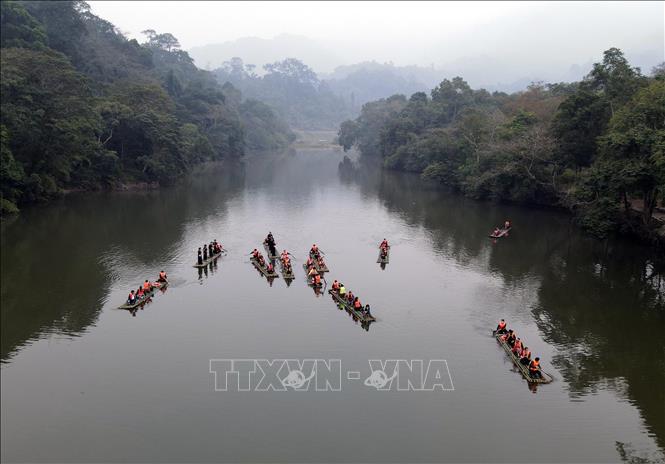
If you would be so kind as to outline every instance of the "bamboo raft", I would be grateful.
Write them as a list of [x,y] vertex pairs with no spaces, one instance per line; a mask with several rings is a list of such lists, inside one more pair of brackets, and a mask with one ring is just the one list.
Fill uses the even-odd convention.
[[377,258],[377,263],[385,264],[389,263],[389,254],[390,246],[388,246],[385,258],[382,258],[381,251],[380,249],[378,260]]
[[158,281],[160,285],[159,287],[152,287],[149,292],[145,293],[143,298],[139,299],[137,298],[135,303],[133,304],[126,302],[122,305],[117,308],[120,309],[132,309],[142,305],[148,302],[154,295],[157,289],[164,289],[168,285],[168,281],[162,282]]
[[199,263],[194,264],[193,267],[198,268],[202,268],[206,267],[215,260],[221,256],[223,252],[219,252],[219,253],[214,254],[207,259],[203,260],[202,264],[197,264]]
[[502,228],[499,232],[499,233],[495,235],[494,233],[490,234],[489,237],[494,239],[506,237],[508,234],[508,232],[513,228],[511,227],[507,228]]
[[271,260],[275,260],[279,258],[277,251],[276,244],[275,247],[275,254],[271,254],[270,249],[266,242],[264,241],[263,245],[266,252],[267,257]]
[[318,272],[322,273],[329,272],[329,269],[325,263],[324,264],[323,266],[320,266],[315,256],[311,253],[309,255],[312,260],[313,260],[314,264],[314,266]]
[[302,266],[305,272],[306,279],[308,285],[314,288],[322,288],[323,286],[323,282],[320,282],[319,285],[315,285],[312,280],[308,275],[308,268],[306,264],[303,264]]
[[336,302],[354,317],[362,322],[371,322],[376,321],[375,316],[365,314],[358,311],[350,304],[336,292],[331,289],[328,292]]
[[255,267],[265,276],[269,278],[274,278],[279,276],[277,272],[273,270],[273,272],[272,273],[268,272],[267,267],[268,266],[261,266],[256,259],[252,257],[250,260]]
[[282,273],[282,277],[286,280],[291,280],[295,279],[295,275],[293,271],[293,267],[291,268],[291,272],[286,274],[284,264],[280,259],[280,266]]
[[542,378],[535,378],[530,375],[528,367],[524,365],[519,362],[519,358],[513,353],[509,345],[501,339],[501,334],[494,333],[494,336],[499,344],[502,346],[514,364],[519,370],[525,379],[530,383],[534,383],[545,384],[549,383],[553,381],[553,377],[545,372],[541,370]]

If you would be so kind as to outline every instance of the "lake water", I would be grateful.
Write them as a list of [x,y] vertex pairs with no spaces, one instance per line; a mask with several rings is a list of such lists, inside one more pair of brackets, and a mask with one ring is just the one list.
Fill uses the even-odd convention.
[[[565,214],[516,206],[478,202],[422,186],[413,175],[377,171],[348,178],[338,175],[339,152],[316,150],[249,161],[244,169],[213,166],[175,187],[148,192],[73,195],[52,204],[31,208],[2,224],[2,461],[271,462],[419,462],[630,462],[662,460],[665,447],[665,285],[649,250],[623,241],[598,242],[581,233]],[[283,391],[217,391],[210,359],[339,360],[341,380],[338,391],[317,391],[314,387]],[[318,296],[305,282],[301,265],[313,242],[322,248],[331,271],[325,280],[339,279],[371,307],[377,321],[366,328],[338,309],[326,292]],[[373,369],[370,360],[421,360],[425,365],[445,359],[446,373],[433,391],[401,390],[397,378],[382,391],[365,384]],[[490,333],[500,318],[506,319],[556,379],[552,384],[529,387]],[[249,264],[248,254],[272,230],[279,248],[294,253],[296,278],[288,287],[281,277],[270,283]],[[171,285],[136,312],[117,309],[131,289],[165,269]],[[217,238],[230,252],[201,274],[193,266],[198,246]],[[495,243],[486,235],[507,217],[516,225],[508,238]],[[383,270],[377,262],[378,243],[385,237],[391,242],[390,263]]]

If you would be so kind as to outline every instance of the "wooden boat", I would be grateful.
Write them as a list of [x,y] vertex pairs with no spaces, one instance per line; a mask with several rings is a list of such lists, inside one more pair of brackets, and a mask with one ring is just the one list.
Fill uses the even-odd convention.
[[495,235],[494,233],[490,234],[489,237],[494,239],[506,237],[508,234],[508,233],[512,228],[513,227],[510,227],[506,228],[502,228],[499,232],[499,233]]
[[211,256],[207,259],[203,260],[202,264],[197,264],[199,263],[194,264],[193,267],[198,268],[202,268],[206,267],[215,260],[220,257],[223,253],[222,251]]
[[277,249],[275,245],[275,254],[271,254],[270,249],[267,243],[264,241],[263,243],[265,251],[266,251],[267,258],[271,260],[275,260],[279,258],[279,256],[277,253]]
[[269,278],[275,278],[280,276],[278,274],[274,269],[272,273],[268,272],[267,267],[267,265],[261,266],[258,261],[254,258],[253,257],[249,259],[255,267],[265,276]]
[[379,256],[377,260],[377,263],[385,264],[389,263],[389,254],[390,246],[388,246],[385,258],[382,258],[381,251],[381,249],[380,248]]
[[336,292],[331,289],[328,291],[336,302],[354,317],[362,322],[372,322],[377,320],[373,317],[375,316],[365,314],[358,311],[354,309],[352,305],[350,304]]
[[519,358],[513,353],[509,345],[505,341],[501,340],[501,334],[494,333],[494,336],[499,344],[502,346],[515,365],[519,370],[522,374],[525,379],[530,383],[536,383],[545,384],[549,383],[553,381],[553,377],[545,372],[541,370],[542,378],[535,378],[530,375],[528,367],[524,365],[519,362]]

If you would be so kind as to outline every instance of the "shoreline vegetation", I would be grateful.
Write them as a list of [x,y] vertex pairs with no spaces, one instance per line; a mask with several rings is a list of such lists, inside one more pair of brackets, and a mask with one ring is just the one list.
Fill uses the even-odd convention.
[[[361,161],[370,160],[386,169],[418,173],[421,178],[473,198],[561,208],[571,213],[582,228],[601,239],[615,233],[630,236],[653,246],[661,253],[665,252],[665,100],[665,63],[653,69],[650,76],[631,66],[619,49],[611,48],[604,52],[603,62],[595,63],[584,81],[572,83],[533,83],[524,91],[511,94],[472,89],[461,77],[443,81],[428,94],[419,91],[410,96],[396,95],[365,104],[358,118],[343,122],[338,133],[338,142],[344,150],[359,149]],[[341,168],[352,166],[349,159]]]
[[[569,210],[580,226],[601,239],[615,233],[635,237],[665,252],[665,63],[654,68],[648,76],[629,64],[620,49],[610,48],[580,83],[532,83],[526,90],[510,94],[471,88],[461,77],[445,79],[429,93],[415,92],[410,97],[400,94],[366,103],[354,120],[349,105],[307,66],[292,57],[264,66],[265,74],[258,75],[253,66],[236,57],[211,73],[197,68],[172,34],[144,30],[145,41],[129,40],[112,24],[92,14],[88,4],[79,0],[57,2],[1,1],[0,216],[17,213],[22,206],[44,202],[70,192],[149,190],[172,185],[199,165],[211,162],[231,162],[296,150],[358,150],[362,164],[419,174],[424,181],[476,198]],[[343,162],[341,171],[354,166]]]
[[212,73],[198,69],[173,34],[144,30],[145,42],[129,40],[112,24],[92,14],[87,3],[78,0],[53,2],[33,1],[0,1],[2,29],[0,45],[1,92],[0,149],[0,214],[17,213],[22,205],[44,202],[71,191],[140,189],[172,184],[198,164],[208,161],[240,160],[247,150],[269,150],[286,148],[296,138],[286,122],[265,103],[244,96],[231,83],[219,83]]

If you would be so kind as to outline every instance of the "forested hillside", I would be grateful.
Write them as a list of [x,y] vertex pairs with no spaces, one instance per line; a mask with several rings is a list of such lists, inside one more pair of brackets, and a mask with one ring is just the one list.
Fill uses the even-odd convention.
[[244,63],[241,58],[234,58],[213,71],[219,82],[223,84],[227,82],[240,89],[246,96],[259,100],[272,108],[294,128],[312,130],[337,128],[342,121],[357,114],[345,100],[333,92],[325,81],[320,80],[313,70],[297,59],[289,58],[265,65],[263,75],[259,75],[254,65]]
[[292,131],[268,107],[252,100],[244,101],[238,91],[229,86],[222,88],[212,74],[198,69],[173,35],[147,30],[145,43],[127,39],[110,23],[90,13],[89,6],[83,1],[35,2],[2,1],[1,6],[1,152],[0,176],[2,213],[17,211],[18,205],[47,199],[67,189],[92,189],[113,187],[123,183],[144,182],[172,183],[195,164],[206,160],[239,159],[247,148],[262,149],[283,147],[293,139]]
[[656,230],[663,224],[653,218],[665,190],[665,67],[661,64],[648,78],[629,64],[620,50],[614,48],[606,51],[602,62],[596,63],[584,81],[572,84],[533,84],[525,91],[512,94],[474,90],[460,77],[443,81],[428,95],[420,91],[409,98],[399,95],[365,104],[358,119],[345,121],[339,130],[339,141],[346,151],[356,145],[363,156],[381,159],[385,167],[421,173],[422,177],[442,184],[476,198],[500,199],[540,205],[554,205],[571,209],[585,228],[600,236],[619,230],[651,238],[657,238]]

